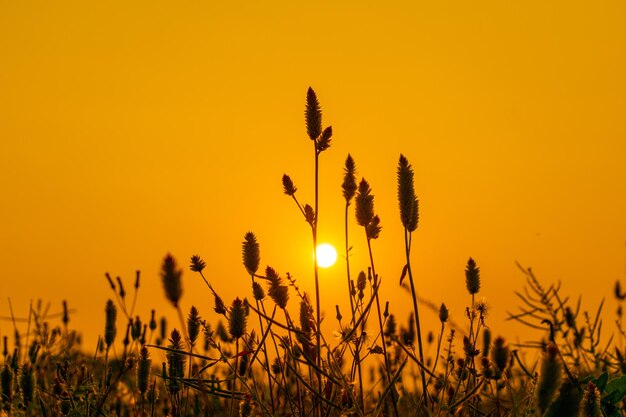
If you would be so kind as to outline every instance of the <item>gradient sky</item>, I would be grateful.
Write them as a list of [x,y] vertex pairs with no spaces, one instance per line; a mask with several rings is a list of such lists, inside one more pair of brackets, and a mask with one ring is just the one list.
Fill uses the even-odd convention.
[[[104,327],[104,302],[112,296],[103,274],[121,275],[130,288],[136,268],[144,274],[137,311],[147,321],[150,309],[175,317],[163,296],[158,273],[162,257],[170,251],[186,269],[191,255],[200,254],[207,262],[206,274],[228,303],[236,296],[250,296],[249,280],[241,264],[240,246],[245,231],[255,231],[261,244],[262,264],[293,274],[304,289],[312,290],[310,230],[291,201],[282,194],[281,175],[288,172],[297,184],[300,201],[313,203],[313,157],[303,118],[306,89],[312,85],[321,101],[325,124],[334,126],[333,146],[321,157],[320,240],[343,246],[343,201],[340,188],[343,163],[349,151],[372,187],[384,230],[373,246],[384,299],[390,299],[392,310],[404,317],[409,309],[409,296],[397,286],[403,263],[402,231],[396,201],[396,165],[400,152],[413,164],[421,208],[420,225],[414,237],[413,260],[420,295],[438,305],[445,300],[457,322],[469,302],[464,283],[464,266],[471,255],[482,269],[482,294],[490,305],[492,331],[514,338],[518,328],[503,321],[524,281],[514,262],[532,267],[545,284],[561,279],[565,296],[584,294],[584,307],[593,310],[603,296],[610,296],[615,280],[626,278],[626,4],[622,1],[423,1],[377,2],[216,2],[212,1],[0,2],[0,280],[0,316],[9,316],[8,297],[18,317],[26,317],[30,300],[41,298],[52,303],[51,311],[58,311],[63,298],[78,312],[71,320],[92,346]],[[345,264],[321,272],[322,310],[326,312],[325,330],[334,330],[334,304],[345,303]],[[195,304],[204,317],[212,318],[212,298],[199,277],[185,271],[183,309]],[[365,238],[351,216],[354,273],[366,267]],[[427,312],[425,322],[435,329],[435,315]],[[3,320],[0,332],[8,334],[11,326]]]

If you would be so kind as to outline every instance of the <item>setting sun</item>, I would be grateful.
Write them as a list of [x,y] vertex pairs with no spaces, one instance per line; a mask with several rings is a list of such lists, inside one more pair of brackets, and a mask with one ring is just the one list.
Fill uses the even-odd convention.
[[337,257],[337,251],[332,245],[324,243],[317,246],[317,262],[319,267],[326,268],[333,266],[335,264]]

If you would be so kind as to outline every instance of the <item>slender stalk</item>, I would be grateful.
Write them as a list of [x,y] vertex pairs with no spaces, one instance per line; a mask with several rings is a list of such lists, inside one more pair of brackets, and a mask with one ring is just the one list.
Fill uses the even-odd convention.
[[[314,273],[316,297],[316,362],[319,368],[321,368],[321,323],[320,300],[318,269],[317,256],[317,227],[319,219],[319,153],[316,145],[316,141],[313,141],[315,156],[315,203],[314,201],[315,206],[314,210],[315,216],[312,226],[314,257],[313,261],[314,265]],[[322,384],[321,375],[318,375],[318,391],[322,393]],[[318,402],[318,415],[321,416],[322,412],[321,407],[321,403]]]
[[[422,342],[421,329],[417,300],[410,260],[410,249],[409,232],[405,226],[404,236],[405,240],[405,251],[406,255],[407,269],[411,290],[414,313],[417,339],[418,343],[418,349],[420,357],[420,361],[424,364],[424,359]],[[422,381],[423,393],[425,407],[428,407],[428,396],[426,378],[423,368],[420,368],[420,372]]]
[[[383,324],[382,321],[380,304],[379,299],[378,291],[375,292],[375,297],[377,309],[377,314],[380,330],[381,341],[384,359],[385,361],[386,378],[387,376],[386,384],[391,383],[390,365],[388,356],[387,352],[386,343]],[[371,239],[367,235],[367,229],[366,231],[366,235],[371,266],[374,283],[377,287],[379,285],[374,263],[373,255],[371,245]],[[394,397],[393,399],[392,397],[391,402],[393,406],[395,416],[398,417],[398,411],[396,402]],[[423,358],[421,358],[422,364],[423,362]]]
[[233,376],[231,396],[231,401],[230,406],[229,417],[232,417],[232,415],[234,407],[234,398],[236,387],[236,383],[238,379],[238,375],[237,374],[238,370],[239,348],[239,338],[235,339],[236,348],[235,363],[233,371]]
[[[273,413],[275,413],[275,404],[274,400],[273,393],[272,381],[270,373],[270,367],[266,345],[263,349],[266,370],[268,381],[271,408]],[[266,333],[265,332],[261,316],[258,316],[261,333],[262,334]],[[260,305],[261,301],[255,299],[257,307],[260,311]],[[255,281],[254,274],[251,274],[251,279],[254,284]]]
[[[345,243],[346,265],[348,292],[348,297],[350,301],[351,313],[351,326],[355,326],[355,308],[351,292],[351,281],[349,257],[349,232],[348,222],[349,202],[347,202],[345,208]],[[360,338],[355,347],[354,357],[357,367],[359,386],[359,393],[360,409],[364,411],[364,396],[362,378],[362,370],[360,356]]]

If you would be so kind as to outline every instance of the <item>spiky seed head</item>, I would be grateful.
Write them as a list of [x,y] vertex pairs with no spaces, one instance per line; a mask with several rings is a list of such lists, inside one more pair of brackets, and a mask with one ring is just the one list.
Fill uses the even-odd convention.
[[316,149],[318,153],[320,153],[330,147],[331,139],[333,133],[332,128],[331,126],[327,126],[323,131],[321,135],[316,141]]
[[22,366],[21,374],[19,379],[19,383],[21,391],[22,398],[25,406],[28,407],[29,403],[34,400],[35,392],[35,380],[33,367],[28,362]]
[[491,331],[487,328],[485,328],[482,333],[483,343],[483,347],[482,352],[484,357],[487,357],[489,354],[491,346]]
[[366,275],[364,271],[360,271],[357,278],[357,282],[358,296],[359,300],[363,300],[364,296],[364,291],[366,287],[367,281]]
[[315,214],[314,210],[309,204],[305,204],[304,209],[305,220],[311,225],[313,225],[315,221]]
[[269,281],[269,285],[268,294],[272,299],[280,308],[284,309],[288,301],[288,287],[282,284],[282,280],[274,269],[269,266],[266,269],[266,277]]
[[499,376],[504,372],[508,365],[509,357],[509,348],[506,343],[503,337],[499,337],[495,339],[493,348],[492,353],[492,359],[495,365],[498,372]]
[[108,299],[105,308],[105,323],[104,340],[107,348],[112,345],[115,339],[116,333],[116,320],[117,310],[112,300]]
[[419,205],[414,188],[414,175],[413,170],[407,159],[402,154],[400,156],[397,175],[398,183],[398,196],[401,221],[404,227],[410,232],[415,231],[418,225],[419,215]]
[[155,311],[153,308],[151,311],[151,318],[149,323],[149,327],[151,331],[152,331],[156,330],[157,326],[157,323],[155,317]]
[[139,316],[136,316],[135,320],[133,322],[132,320],[131,332],[131,336],[133,341],[138,340],[141,336],[142,328],[142,324],[141,320]]
[[13,371],[9,366],[5,364],[0,372],[0,390],[2,402],[6,404],[10,404],[13,399]]
[[182,384],[181,379],[184,378],[185,360],[186,362],[185,355],[177,351],[183,350],[183,344],[182,337],[178,330],[174,329],[171,334],[169,349],[173,349],[166,352],[168,380],[169,381],[168,388],[170,394],[175,395],[182,389]]
[[322,114],[320,106],[317,98],[315,93],[310,86],[307,91],[307,96],[305,114],[305,118],[308,137],[312,140],[316,140],[322,132]]
[[282,178],[283,190],[284,193],[289,196],[293,196],[296,193],[297,189],[294,184],[290,177],[286,174],[284,174]]
[[251,417],[253,414],[253,405],[252,401],[250,397],[246,396],[243,400],[240,401],[239,410],[239,416],[242,417]]
[[236,298],[233,302],[230,309],[230,314],[228,319],[229,323],[229,332],[231,337],[235,339],[241,338],[245,334],[246,328],[246,315],[243,301],[238,298]]
[[147,392],[149,384],[151,365],[152,361],[149,357],[149,353],[147,348],[143,346],[140,351],[137,370],[137,384],[139,391],[142,396]]
[[299,317],[300,325],[302,332],[309,336],[314,330],[316,326],[314,317],[313,313],[313,309],[310,303],[309,298],[307,293],[304,294],[300,302]]
[[265,292],[261,285],[257,282],[256,281],[252,283],[253,293],[254,299],[260,301],[264,299],[265,297]]
[[344,172],[344,177],[342,185],[343,195],[348,205],[354,197],[357,189],[356,178],[356,172],[355,163],[353,159],[349,153],[345,161]]
[[242,244],[242,254],[243,262],[244,266],[250,275],[254,275],[257,271],[259,267],[260,261],[260,249],[255,235],[251,232],[247,232],[244,237],[244,240]]
[[480,269],[476,265],[475,261],[470,257],[467,263],[465,271],[466,281],[466,287],[470,295],[478,293],[480,289]]
[[195,306],[192,306],[187,320],[187,326],[189,341],[192,347],[194,346],[200,331],[201,321],[201,317],[200,319],[199,313]]
[[541,366],[541,370],[536,390],[537,405],[543,414],[552,402],[554,396],[560,384],[562,371],[561,362],[558,356],[558,347],[553,343],[549,343],[543,355]]
[[390,337],[394,337],[396,336],[397,328],[397,323],[394,315],[392,314],[391,313],[387,319],[385,332],[385,336]]
[[367,226],[366,229],[366,234],[369,239],[377,239],[379,236],[382,229],[382,227],[380,224],[380,219],[378,215],[375,215]]
[[198,255],[193,255],[191,258],[190,269],[195,272],[200,272],[205,268],[206,264],[204,260]]
[[597,387],[594,383],[590,381],[587,385],[584,391],[583,396],[580,407],[580,417],[599,417],[603,416],[601,408],[601,396],[600,392]]
[[178,303],[182,295],[182,269],[179,269],[175,260],[171,254],[167,254],[163,261],[161,269],[161,277],[167,299],[172,303],[174,307],[178,307]]
[[219,295],[215,294],[214,299],[215,303],[214,310],[217,314],[224,315],[226,314],[226,306],[222,299]]
[[449,317],[449,312],[447,308],[444,303],[442,303],[439,310],[439,319],[442,324],[447,322]]
[[356,204],[356,216],[357,222],[360,226],[367,227],[374,217],[374,197],[371,193],[371,189],[368,183],[365,179],[362,179],[359,185],[355,200]]

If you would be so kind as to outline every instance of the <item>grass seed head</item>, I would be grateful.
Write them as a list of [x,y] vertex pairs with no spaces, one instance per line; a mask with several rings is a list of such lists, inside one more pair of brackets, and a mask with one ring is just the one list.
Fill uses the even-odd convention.
[[105,309],[105,323],[104,340],[107,348],[112,345],[115,339],[116,333],[116,322],[117,310],[112,300],[109,299],[106,304]]
[[161,269],[161,277],[167,299],[172,303],[174,307],[178,307],[178,303],[182,295],[182,269],[178,269],[176,261],[171,254],[167,254],[163,261]]
[[537,405],[543,414],[551,403],[554,396],[557,391],[561,380],[562,368],[561,362],[558,356],[558,348],[554,343],[550,343],[547,347],[542,359],[540,375],[536,390]]
[[256,239],[256,236],[251,232],[247,232],[244,237],[244,241],[242,245],[242,251],[243,263],[245,267],[249,274],[254,275],[257,271],[259,267],[260,261],[260,252],[259,245]]
[[199,313],[195,306],[192,306],[189,314],[187,320],[187,328],[190,345],[194,346],[198,336],[200,332],[201,320]]
[[144,345],[140,351],[137,370],[137,384],[139,391],[143,397],[148,389],[149,383],[150,373],[152,361],[149,357],[149,353],[146,347]]
[[398,186],[398,196],[401,221],[404,227],[410,232],[415,231],[418,225],[419,213],[419,204],[414,189],[414,175],[413,170],[407,159],[402,154],[400,156],[397,174]]
[[206,265],[205,261],[198,255],[193,255],[191,258],[190,269],[195,272],[202,272]]
[[228,319],[229,325],[229,332],[231,337],[235,339],[241,338],[245,334],[246,328],[246,309],[242,300],[236,298],[233,302],[230,309],[230,314]]
[[466,268],[465,272],[466,280],[466,287],[470,295],[478,293],[480,289],[480,269],[476,265],[475,261],[471,258],[469,258]]
[[356,204],[356,216],[357,222],[360,226],[367,227],[374,217],[374,197],[371,193],[371,189],[367,181],[363,178],[359,184],[359,185],[355,200]]
[[319,102],[313,89],[310,86],[307,91],[305,114],[305,118],[307,133],[311,140],[315,140],[322,134],[322,114]]
[[342,185],[343,195],[346,201],[346,204],[349,205],[351,201],[354,197],[357,189],[356,178],[356,172],[355,163],[353,159],[349,153],[345,162],[344,173],[344,177]]

